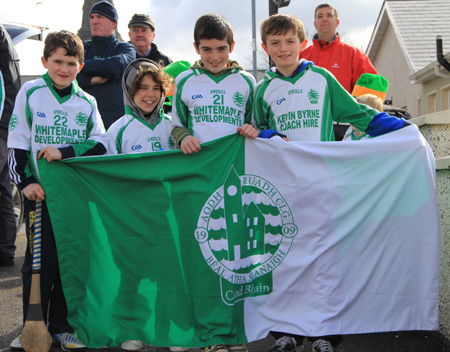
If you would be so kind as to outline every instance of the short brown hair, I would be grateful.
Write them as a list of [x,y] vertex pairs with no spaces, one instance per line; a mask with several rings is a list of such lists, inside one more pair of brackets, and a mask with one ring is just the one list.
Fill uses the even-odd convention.
[[266,40],[268,35],[275,35],[279,34],[283,35],[292,30],[297,34],[301,44],[305,39],[305,27],[302,22],[296,17],[292,15],[282,13],[278,13],[280,14],[273,15],[261,22],[261,39],[264,44],[266,44]]
[[155,66],[140,66],[137,71],[136,76],[133,81],[129,90],[129,96],[133,99],[136,92],[140,89],[142,80],[146,75],[151,76],[154,82],[160,85],[162,93],[167,96],[172,87],[172,77],[164,72],[159,66]]
[[233,35],[233,31],[231,25],[227,19],[220,14],[212,13],[208,13],[198,18],[195,24],[194,31],[194,40],[198,49],[201,39],[213,39],[222,40],[226,39],[227,42],[231,48],[234,41]]
[[375,95],[371,94],[364,94],[355,98],[358,103],[366,105],[381,112],[383,112],[383,100],[379,97]]
[[66,56],[72,56],[77,57],[80,64],[82,64],[84,60],[84,47],[83,43],[79,37],[73,33],[65,30],[63,30],[56,32],[52,32],[48,34],[45,40],[44,50],[43,54],[46,61],[58,48],[62,48],[66,50]]
[[319,9],[328,7],[332,9],[334,12],[335,18],[338,19],[338,12],[336,8],[332,5],[328,3],[324,3],[320,4],[316,7],[314,15],[314,20],[316,20],[316,16],[317,12]]

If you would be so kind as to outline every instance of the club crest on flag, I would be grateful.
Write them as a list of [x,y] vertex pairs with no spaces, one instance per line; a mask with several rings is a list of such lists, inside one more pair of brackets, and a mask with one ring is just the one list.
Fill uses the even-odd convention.
[[279,266],[287,255],[298,232],[298,228],[294,221],[293,215],[287,202],[274,185],[264,178],[254,175],[239,175],[232,165],[223,185],[213,193],[204,205],[199,216],[195,233],[195,238],[199,243],[204,259],[209,266],[220,278],[222,297],[225,304],[232,304],[247,297],[263,295],[272,292],[272,271]]

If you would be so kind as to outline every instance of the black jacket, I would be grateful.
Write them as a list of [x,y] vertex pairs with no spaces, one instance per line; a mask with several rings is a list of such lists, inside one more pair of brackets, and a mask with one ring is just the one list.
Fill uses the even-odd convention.
[[[86,92],[94,96],[97,101],[99,111],[106,129],[115,121],[124,115],[124,109],[122,85],[122,77],[126,68],[135,58],[135,48],[131,44],[117,40],[114,35],[106,37],[92,37],[92,40],[84,41],[85,57],[84,66],[81,72],[77,76],[77,80],[80,87]],[[91,77],[98,76],[108,78],[107,82],[103,84],[91,85]]]
[[152,43],[151,46],[151,50],[149,55],[145,56],[140,55],[136,51],[136,58],[146,58],[151,60],[158,64],[162,68],[172,63],[172,60],[167,56],[159,51],[157,46],[155,45],[157,44]]
[[0,127],[7,128],[13,111],[15,98],[21,86],[19,66],[19,58],[15,50],[10,37],[5,28],[0,23],[0,69],[1,73],[0,80],[2,83],[0,86],[0,90],[4,89],[0,96],[5,98],[0,100]]

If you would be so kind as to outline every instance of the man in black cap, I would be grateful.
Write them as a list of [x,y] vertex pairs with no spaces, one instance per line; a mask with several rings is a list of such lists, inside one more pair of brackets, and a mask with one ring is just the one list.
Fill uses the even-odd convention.
[[84,67],[77,76],[77,80],[81,88],[96,98],[101,116],[106,129],[115,121],[124,115],[124,111],[123,94],[121,82],[123,73],[130,62],[134,60],[136,53],[134,47],[129,43],[121,42],[117,40],[114,33],[117,26],[118,18],[118,14],[114,6],[109,1],[102,1],[93,5],[89,13],[90,25],[92,39],[84,42],[85,56]]
[[157,63],[163,68],[173,62],[171,59],[159,51],[157,46],[153,41],[155,37],[155,25],[149,15],[145,14],[134,14],[128,25],[130,31],[129,34],[131,44],[133,44],[136,49],[136,58],[147,58]]

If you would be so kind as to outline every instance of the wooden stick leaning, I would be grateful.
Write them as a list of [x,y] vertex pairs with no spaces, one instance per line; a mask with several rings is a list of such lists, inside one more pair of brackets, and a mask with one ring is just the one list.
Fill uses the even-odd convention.
[[26,321],[20,337],[21,345],[26,352],[47,352],[50,350],[52,343],[52,339],[44,322],[42,313],[40,287],[41,253],[41,229],[42,207],[41,200],[37,199],[36,202],[33,248],[32,278],[29,305]]

